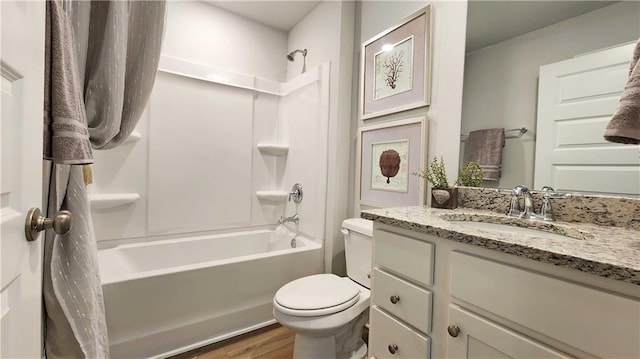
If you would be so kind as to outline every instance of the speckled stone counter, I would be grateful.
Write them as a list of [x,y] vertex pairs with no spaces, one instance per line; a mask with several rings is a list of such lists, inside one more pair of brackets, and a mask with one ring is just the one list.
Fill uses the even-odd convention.
[[[578,226],[574,223],[558,221],[551,224],[539,221],[523,222],[528,220],[514,219],[495,212],[465,208],[460,208],[453,210],[443,210],[420,206],[368,210],[362,212],[361,217],[392,226],[417,232],[434,235],[446,239],[559,266],[565,267],[600,276],[631,283],[640,286],[640,231],[628,228],[598,226],[593,224],[582,223]],[[572,237],[563,239],[542,237],[531,235],[514,234],[466,228],[451,221],[463,220],[480,222],[501,223],[525,227],[533,225],[536,229]]]
[[[570,197],[559,199],[551,199],[553,210],[558,221],[585,223],[591,223],[604,226],[622,227],[634,229],[640,231],[640,198],[572,193]],[[504,214],[509,205],[511,197],[511,190],[502,189],[471,187],[459,187],[458,203],[460,207],[488,210]],[[532,198],[538,210],[544,193],[539,191],[532,191]]]

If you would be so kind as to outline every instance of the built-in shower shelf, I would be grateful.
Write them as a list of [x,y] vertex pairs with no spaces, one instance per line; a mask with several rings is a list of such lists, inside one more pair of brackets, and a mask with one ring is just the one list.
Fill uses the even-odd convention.
[[89,194],[89,201],[92,209],[97,210],[102,210],[114,208],[119,206],[128,205],[132,204],[136,202],[140,199],[140,195],[137,193],[115,193],[111,194]]
[[134,131],[124,140],[123,144],[132,144],[136,143],[140,140],[142,136],[141,133],[137,132],[138,131]]
[[262,154],[274,156],[283,156],[287,154],[289,150],[289,145],[278,144],[264,143],[259,143],[257,146],[259,150]]
[[285,191],[256,191],[256,195],[259,201],[261,202],[273,204],[278,204],[283,203],[287,200],[289,193]]

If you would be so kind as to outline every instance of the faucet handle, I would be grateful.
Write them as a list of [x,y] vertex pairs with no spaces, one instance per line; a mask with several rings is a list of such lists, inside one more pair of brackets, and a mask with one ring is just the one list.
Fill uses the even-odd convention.
[[528,187],[524,185],[517,185],[519,186],[515,186],[513,190],[514,195],[518,196],[525,193],[529,193],[530,192]]
[[555,221],[555,216],[551,203],[550,198],[552,198],[550,195],[545,193],[543,197],[542,202],[540,209],[540,219],[544,220],[545,221]]

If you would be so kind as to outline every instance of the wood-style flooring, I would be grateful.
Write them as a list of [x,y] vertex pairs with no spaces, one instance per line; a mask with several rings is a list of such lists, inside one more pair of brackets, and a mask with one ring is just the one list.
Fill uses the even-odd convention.
[[185,353],[173,357],[170,359],[275,359],[291,359],[293,355],[294,340],[295,336],[294,333],[278,324],[276,324],[233,338]]

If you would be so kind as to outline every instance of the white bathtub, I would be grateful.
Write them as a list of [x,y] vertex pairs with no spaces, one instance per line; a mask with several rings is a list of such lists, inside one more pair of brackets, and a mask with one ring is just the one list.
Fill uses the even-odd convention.
[[296,247],[291,249],[290,238],[275,244],[272,240],[273,230],[256,230],[237,233],[166,240],[124,245],[113,248],[99,250],[98,254],[102,279],[112,358],[133,358],[166,357],[218,341],[274,323],[272,312],[272,298],[279,287],[296,278],[322,272],[323,253],[321,244],[302,236],[295,237]]

